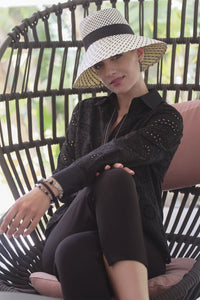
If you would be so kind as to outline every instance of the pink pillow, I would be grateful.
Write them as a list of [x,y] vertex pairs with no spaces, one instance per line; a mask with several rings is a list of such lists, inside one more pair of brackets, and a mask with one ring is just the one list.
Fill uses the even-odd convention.
[[172,286],[176,284],[181,281],[184,275],[190,271],[193,266],[195,262],[195,260],[191,258],[174,258],[176,259],[172,259],[172,261],[170,264],[166,265],[166,273],[163,275],[158,276],[153,278],[148,281],[148,283],[150,298],[153,298],[161,294]]
[[[177,258],[172,260],[172,262],[166,266],[167,270],[166,269],[166,274],[158,276],[149,280],[148,282],[149,288],[149,293],[151,298],[155,297],[165,291],[165,290],[179,282],[183,277],[193,267],[195,260],[188,258]],[[62,291],[60,283],[55,276],[46,273],[40,272],[35,272],[30,275],[30,280],[33,286],[38,293],[46,296],[58,298],[62,298]],[[112,300],[117,300],[113,298],[112,298]]]
[[33,286],[38,293],[42,295],[52,297],[59,298],[63,298],[61,286],[60,282],[58,281],[56,277],[47,273],[41,272],[35,272],[30,275],[30,280]]
[[165,176],[164,181],[162,187],[163,190],[170,190],[192,186],[200,183],[200,151],[199,153],[200,145],[200,135],[199,131],[200,127],[200,100],[195,100],[193,101],[178,103],[173,105],[181,114],[183,118],[184,129],[183,130],[183,136],[180,144],[174,156],[167,172]]

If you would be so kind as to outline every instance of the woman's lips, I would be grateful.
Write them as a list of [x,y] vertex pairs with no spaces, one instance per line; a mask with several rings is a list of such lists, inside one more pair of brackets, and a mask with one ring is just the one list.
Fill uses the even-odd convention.
[[110,84],[114,86],[116,86],[120,85],[124,78],[124,76],[116,78],[113,80],[112,80]]

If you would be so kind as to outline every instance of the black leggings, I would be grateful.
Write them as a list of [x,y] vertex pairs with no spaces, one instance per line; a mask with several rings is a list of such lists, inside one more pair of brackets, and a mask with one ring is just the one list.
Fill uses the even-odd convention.
[[49,235],[44,248],[42,258],[44,271],[56,275],[61,283],[64,297],[65,300],[71,300],[75,299],[88,300],[90,299],[103,300],[109,299],[114,294],[108,280],[103,261],[103,253],[110,265],[121,260],[135,260],[140,262],[147,266],[149,278],[165,273],[165,265],[160,253],[153,243],[143,234],[137,193],[134,180],[132,176],[122,169],[112,169],[102,173],[96,180],[94,185],[81,190],[61,219]]

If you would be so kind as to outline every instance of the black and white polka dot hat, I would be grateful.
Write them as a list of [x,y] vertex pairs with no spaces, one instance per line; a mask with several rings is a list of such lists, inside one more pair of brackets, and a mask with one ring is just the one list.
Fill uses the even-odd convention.
[[94,14],[84,18],[80,25],[80,33],[86,52],[84,55],[77,77],[74,83],[74,88],[102,87],[103,83],[99,79],[93,66],[99,62],[115,55],[143,47],[144,47],[144,58],[140,65],[143,72],[145,70],[150,66],[158,62],[164,54],[167,47],[166,43],[153,39],[142,36],[135,35],[128,23],[118,10],[114,8],[107,9],[101,10]]

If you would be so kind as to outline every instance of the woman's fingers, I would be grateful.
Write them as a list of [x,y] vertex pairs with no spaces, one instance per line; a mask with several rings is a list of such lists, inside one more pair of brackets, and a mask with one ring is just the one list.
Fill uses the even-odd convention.
[[16,238],[17,237],[24,232],[25,228],[27,227],[30,222],[32,217],[30,213],[23,212],[25,211],[19,207],[21,206],[15,205],[10,209],[10,210],[8,214],[6,215],[2,224],[1,227],[0,233],[6,233],[6,234],[9,239],[13,234]]
[[28,228],[24,231],[23,235],[24,237],[30,234],[36,227],[40,220],[42,216],[36,216],[32,221],[32,222],[28,224],[30,225],[25,228]]
[[10,222],[7,227],[8,228],[6,234],[8,237],[9,239],[14,233],[15,235],[15,233],[17,229],[22,227],[22,225],[24,222],[24,215],[23,215],[20,213],[18,213]]
[[[104,170],[108,170],[112,168],[111,167],[110,165],[106,165],[104,168]],[[98,172],[97,171],[96,176],[99,176],[100,174],[100,172]]]
[[48,196],[38,189],[33,189],[32,191],[18,199],[14,205],[11,208],[5,217],[0,227],[0,234],[6,233],[9,239],[13,234],[16,238],[25,231],[25,235],[29,234],[34,230],[38,223],[41,218],[49,207],[50,203]]
[[1,234],[5,233],[9,225],[9,223],[10,225],[16,216],[18,210],[17,207],[16,203],[15,203],[4,217],[3,220],[3,221],[0,228],[0,234]]
[[113,163],[113,168],[122,168],[131,175],[135,174],[135,172],[129,168],[128,167],[124,167],[123,164],[119,163],[115,163],[114,165]]
[[115,163],[115,165],[114,163],[112,167],[115,168],[124,168],[123,164],[119,163]]
[[24,237],[30,234],[36,227],[40,220],[42,216],[42,215],[38,214],[40,215],[30,216],[30,215],[25,218],[21,223],[18,229],[17,227],[16,230],[14,233],[14,237],[18,238],[22,233]]
[[32,218],[33,219],[35,218],[30,215],[27,215],[20,223],[19,227],[17,228],[15,228],[14,237],[18,238],[21,234],[24,234],[24,231],[29,227],[32,222]]
[[[123,169],[131,175],[134,175],[135,173],[134,171],[127,167],[124,167],[122,163],[116,163],[112,165],[112,168],[122,168]],[[110,165],[106,165],[104,168],[104,170],[107,170],[111,169],[111,166]],[[97,171],[96,176],[99,176],[100,174],[100,172],[98,172]]]
[[122,168],[131,175],[134,175],[136,173],[134,171],[126,167]]
[[111,167],[110,165],[106,165],[104,169],[104,170],[108,170],[112,168]]

